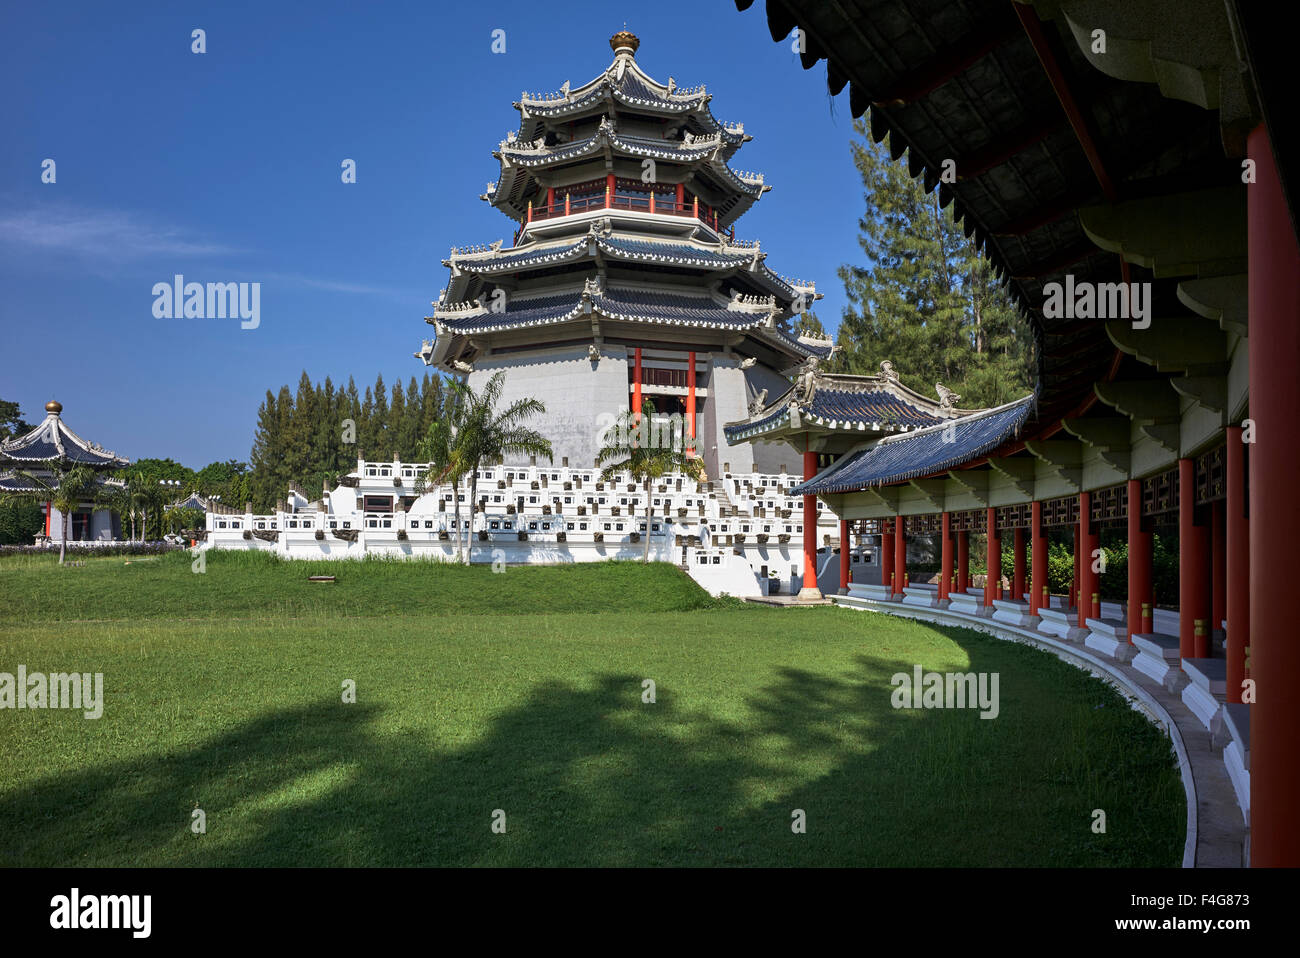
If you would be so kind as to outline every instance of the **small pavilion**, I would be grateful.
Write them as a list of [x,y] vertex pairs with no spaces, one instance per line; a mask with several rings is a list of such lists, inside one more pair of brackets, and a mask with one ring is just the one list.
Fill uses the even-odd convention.
[[[98,473],[97,483],[110,484],[116,482],[106,474],[129,465],[129,460],[101,447],[98,443],[86,441],[70,429],[62,419],[62,404],[52,400],[45,405],[46,417],[40,424],[25,434],[0,443],[0,494],[33,495],[51,494],[58,489],[60,475],[72,466],[86,466]],[[68,541],[110,541],[121,538],[120,519],[108,509],[87,500],[68,517]],[[42,506],[45,516],[43,539],[56,540],[61,537],[62,515],[47,499]]]

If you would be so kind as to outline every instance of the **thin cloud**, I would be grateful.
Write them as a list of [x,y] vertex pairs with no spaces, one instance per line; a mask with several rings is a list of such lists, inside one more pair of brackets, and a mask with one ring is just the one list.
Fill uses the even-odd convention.
[[241,251],[232,247],[207,241],[177,227],[152,222],[129,212],[59,206],[0,212],[0,243],[46,253],[65,253],[91,259],[120,262],[156,256],[195,257],[231,255]]
[[295,274],[268,273],[264,275],[267,281],[277,281],[327,291],[363,295],[385,296],[405,300],[416,294],[395,288],[374,286],[327,279],[321,279]]

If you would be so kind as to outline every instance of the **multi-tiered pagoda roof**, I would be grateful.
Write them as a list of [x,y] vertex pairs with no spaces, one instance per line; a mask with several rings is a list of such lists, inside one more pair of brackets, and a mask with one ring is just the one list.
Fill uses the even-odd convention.
[[521,124],[494,151],[502,172],[482,197],[519,224],[513,241],[453,250],[443,262],[451,276],[428,320],[438,333],[416,356],[447,371],[467,371],[487,350],[590,340],[597,354],[601,343],[639,343],[652,334],[691,349],[727,348],[777,371],[791,372],[809,358],[829,355],[830,342],[799,335],[794,322],[819,296],[813,283],[784,278],[771,269],[757,241],[736,240],[733,222],[770,188],[761,175],[735,170],[729,161],[749,137],[739,124],[721,124],[709,110],[710,96],[703,87],[684,88],[652,79],[634,60],[639,40],[623,31],[610,40],[616,57],[605,71],[582,86],[547,95],[524,94],[516,104]]

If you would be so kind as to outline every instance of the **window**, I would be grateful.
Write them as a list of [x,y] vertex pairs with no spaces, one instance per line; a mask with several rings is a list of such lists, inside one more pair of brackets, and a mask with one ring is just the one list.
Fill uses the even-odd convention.
[[579,525],[580,530],[588,530],[588,522],[581,522]]
[[329,529],[335,529],[339,526],[337,520],[329,520]]
[[424,520],[424,528],[429,529],[433,528],[434,524],[432,520]]
[[538,530],[538,523],[534,521],[529,523],[529,530]]
[[575,526],[571,521],[566,524],[566,531],[573,531]]
[[350,529],[350,521],[344,521],[343,524],[343,528],[346,529]]
[[499,521],[491,521],[489,524],[489,529],[496,530],[500,528],[500,524]]
[[217,523],[217,527],[222,529],[227,528],[227,521],[220,521]]

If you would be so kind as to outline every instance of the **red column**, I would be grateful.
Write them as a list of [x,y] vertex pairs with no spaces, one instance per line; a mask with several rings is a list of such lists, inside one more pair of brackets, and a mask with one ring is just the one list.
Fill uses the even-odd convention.
[[549,215],[553,212],[555,205],[555,191],[554,187],[547,187],[547,215]]
[[891,588],[894,557],[894,518],[880,518],[880,556],[881,584]]
[[960,531],[957,536],[958,568],[958,591],[964,593],[970,588],[969,570],[969,533],[965,531]]
[[52,506],[52,502],[46,502],[44,512],[45,512],[44,517],[45,521],[44,526],[44,536],[49,539],[50,533]]
[[692,441],[688,442],[687,452],[688,456],[695,456],[696,422],[696,382],[695,351],[689,351],[688,356],[686,412],[688,437]]
[[633,409],[636,422],[640,420],[642,405],[642,350],[639,346],[634,351]]
[[676,185],[676,207],[675,212],[680,213],[684,211],[684,184],[680,183]]
[[1300,420],[1300,319],[1300,256],[1267,132],[1263,124],[1250,133],[1246,149],[1256,168],[1256,181],[1247,187],[1250,410],[1255,433],[1250,455],[1250,514],[1268,525],[1250,539],[1250,659],[1256,699],[1251,718],[1251,798],[1252,864],[1258,866],[1300,866],[1300,762],[1295,762],[1295,742],[1300,723],[1300,698],[1294,687],[1300,672],[1300,642],[1296,639],[1291,598],[1295,588],[1295,544],[1300,541],[1300,517],[1297,513],[1295,483],[1300,471],[1300,444],[1295,441],[1295,423]]
[[1042,517],[1042,503],[1035,500],[1031,505],[1031,538],[1032,554],[1031,565],[1030,614],[1037,615],[1040,608],[1050,607],[1050,598],[1045,600],[1044,595],[1048,585],[1047,540],[1043,534]]
[[941,562],[940,580],[938,592],[939,599],[944,600],[948,599],[952,582],[953,572],[953,553],[951,531],[951,520],[950,513],[945,511],[942,515]]
[[1222,629],[1222,624],[1226,617],[1226,535],[1224,502],[1220,499],[1211,503],[1210,547],[1211,563],[1211,578],[1210,625],[1206,635],[1212,635],[1214,631]]
[[567,191],[565,194],[565,214],[566,216],[570,214],[570,195]]
[[1245,498],[1246,476],[1242,426],[1232,426],[1227,429],[1225,456],[1226,488],[1225,516],[1226,534],[1225,553],[1227,638],[1226,651],[1227,667],[1226,696],[1229,703],[1242,703],[1242,684],[1245,678],[1245,652],[1250,640],[1250,540]]
[[606,178],[606,208],[611,208],[613,205],[613,198],[616,186],[615,174],[609,173]]
[[[816,575],[817,527],[816,495],[805,494],[803,505],[803,540],[804,562],[803,585],[800,593],[800,597],[812,597],[814,592],[820,598]],[[817,453],[807,450],[804,454],[803,470],[805,482],[811,480],[818,472]]]
[[1134,479],[1127,482],[1128,564],[1128,597],[1127,624],[1132,645],[1131,634],[1143,634],[1146,628],[1143,623],[1142,605],[1152,603],[1152,536],[1150,531],[1144,528],[1142,519],[1143,507],[1141,480]]
[[1208,546],[1205,526],[1195,524],[1195,464],[1192,459],[1179,459],[1179,579],[1180,585],[1179,608],[1179,626],[1180,654],[1182,658],[1206,657],[1208,640],[1206,635],[1196,637],[1195,628],[1197,621],[1204,623],[1208,618],[1208,595],[1205,573],[1208,557]]
[[846,594],[851,580],[850,560],[849,521],[841,519],[839,524],[840,528],[840,586],[841,594]]
[[1079,523],[1075,522],[1073,532],[1073,576],[1067,605],[1079,606],[1080,580],[1080,557],[1082,545],[1082,537]]
[[1001,548],[996,527],[996,508],[988,507],[986,511],[986,581],[983,599],[983,606],[991,609],[1001,575]]
[[1096,541],[1100,537],[1092,530],[1091,511],[1091,493],[1081,491],[1078,504],[1080,520],[1078,528],[1079,532],[1076,553],[1080,599],[1078,603],[1077,624],[1080,628],[1086,628],[1086,619],[1093,615],[1092,594],[1098,591],[1098,583],[1097,574],[1093,571],[1094,561],[1093,551],[1097,548]]
[[894,545],[895,549],[894,560],[894,577],[893,594],[901,597],[906,583],[906,542],[905,519],[901,515],[896,518]]
[[1020,602],[1024,601],[1025,587],[1026,557],[1026,542],[1025,529],[1017,526],[1013,531],[1013,560],[1012,595],[1013,601]]
[[533,204],[531,198],[528,202],[526,217],[526,222],[531,223],[533,219]]

